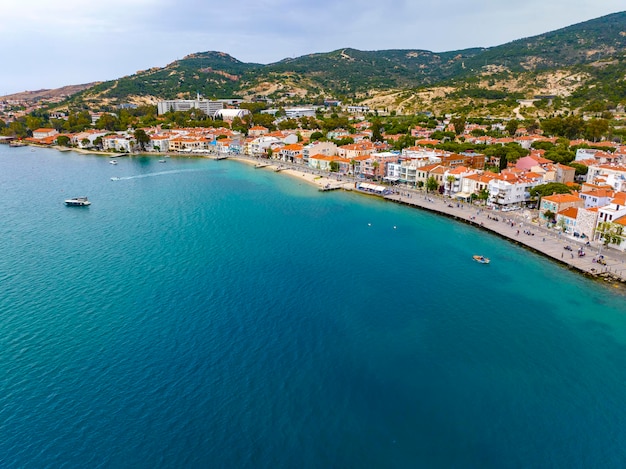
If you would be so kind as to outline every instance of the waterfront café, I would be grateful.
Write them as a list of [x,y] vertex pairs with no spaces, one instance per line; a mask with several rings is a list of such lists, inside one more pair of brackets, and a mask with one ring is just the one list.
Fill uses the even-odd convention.
[[379,195],[384,195],[390,193],[389,188],[385,186],[375,184],[363,182],[356,183],[356,189],[366,192],[373,193]]

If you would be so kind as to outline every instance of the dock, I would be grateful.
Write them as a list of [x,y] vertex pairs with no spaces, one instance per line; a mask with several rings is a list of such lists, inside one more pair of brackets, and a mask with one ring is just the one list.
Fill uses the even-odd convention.
[[266,167],[271,165],[268,163],[259,163],[254,166],[256,170],[257,169],[263,168]]

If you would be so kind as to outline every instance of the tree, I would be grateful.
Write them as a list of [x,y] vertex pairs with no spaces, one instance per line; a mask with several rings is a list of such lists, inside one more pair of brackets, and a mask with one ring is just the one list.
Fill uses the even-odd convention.
[[234,118],[231,123],[231,129],[239,132],[243,134],[247,134],[248,127],[246,123],[239,117],[234,117]]
[[451,124],[453,125],[456,136],[460,135],[464,132],[466,125],[466,117],[464,116],[459,116],[457,117],[453,117],[451,120]]
[[452,175],[448,175],[446,178],[446,182],[448,183],[448,195],[451,196],[452,194],[452,184],[456,181],[456,177]]
[[585,135],[587,139],[595,142],[600,140],[603,135],[608,132],[609,127],[609,122],[605,119],[592,119],[587,122],[585,130]]
[[543,217],[547,220],[551,222],[553,222],[555,217],[555,213],[549,210],[547,210],[543,212]]
[[383,125],[379,119],[374,119],[370,128],[371,132],[372,130],[372,135],[371,140],[374,142],[379,142],[383,140],[381,129],[383,129]]
[[539,202],[540,198],[546,196],[554,194],[567,194],[571,193],[571,189],[567,185],[560,183],[552,182],[554,183],[550,183],[538,185],[530,189],[529,192],[530,196],[537,199],[537,206],[539,206]]
[[571,162],[573,163],[569,163],[569,166],[575,168],[575,174],[578,175],[586,175],[588,172],[588,166],[582,164]]
[[335,160],[334,160],[330,162],[330,172],[338,172],[340,167],[339,162]]
[[43,125],[43,119],[39,117],[35,117],[30,115],[25,117],[25,122],[27,127],[32,131],[42,127]]
[[316,131],[317,132],[313,132],[310,136],[310,141],[316,141],[320,140],[324,138],[324,134],[322,132]]
[[426,182],[426,186],[427,192],[433,191],[437,189],[439,185],[437,181],[434,177],[435,176],[429,176]]
[[57,138],[57,144],[61,146],[64,146],[69,147],[70,145],[70,138],[64,135],[59,135]]
[[137,142],[140,146],[142,151],[145,151],[145,146],[150,142],[150,138],[143,129],[136,129],[134,133],[134,136]]
[[519,126],[519,122],[515,119],[511,119],[513,120],[508,121],[505,127],[505,129],[509,134],[511,136],[515,135],[516,132]]
[[600,234],[600,239],[602,239],[606,247],[610,244],[616,245],[620,245],[623,239],[624,226],[609,222],[603,222],[598,225],[596,232]]
[[489,195],[489,191],[485,188],[481,188],[476,198],[483,201],[483,204],[486,204],[486,200],[487,202]]

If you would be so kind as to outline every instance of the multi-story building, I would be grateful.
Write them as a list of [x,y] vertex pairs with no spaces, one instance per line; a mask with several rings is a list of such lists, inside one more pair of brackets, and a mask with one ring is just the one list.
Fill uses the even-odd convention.
[[198,98],[194,100],[173,100],[161,101],[157,103],[157,111],[159,115],[174,111],[187,111],[193,109],[198,109],[202,111],[207,115],[213,118],[215,116],[216,112],[224,108],[224,103],[219,101],[207,100]]

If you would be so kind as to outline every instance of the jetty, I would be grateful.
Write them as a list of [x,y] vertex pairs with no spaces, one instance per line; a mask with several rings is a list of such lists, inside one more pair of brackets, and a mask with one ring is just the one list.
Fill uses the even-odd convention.
[[254,167],[256,168],[254,169],[264,168],[271,165],[268,163],[257,163]]

